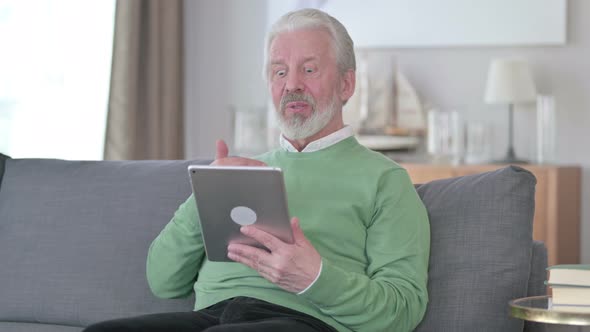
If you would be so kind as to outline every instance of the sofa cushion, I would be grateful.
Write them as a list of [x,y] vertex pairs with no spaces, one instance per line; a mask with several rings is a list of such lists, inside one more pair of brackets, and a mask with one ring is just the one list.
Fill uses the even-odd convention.
[[83,330],[83,327],[76,327],[60,325],[41,324],[31,323],[2,322],[0,322],[0,331],[5,332],[79,332]]
[[155,298],[148,288],[145,272],[146,257],[149,245],[170,219],[177,208],[190,194],[190,184],[187,169],[189,162],[179,161],[110,161],[88,162],[55,160],[9,159],[6,163],[5,175],[0,194],[0,290],[0,321],[25,321],[80,326],[107,319],[157,312],[192,310],[194,299],[164,300]]
[[[533,241],[533,245],[531,263],[531,269],[530,273],[527,293],[526,297],[543,295],[547,294],[547,286],[544,284],[547,279],[547,271],[548,261],[547,250],[543,242]],[[524,332],[535,331],[546,331],[543,327],[547,324],[528,321],[524,321]]]
[[508,302],[512,299],[526,296],[531,262],[532,238],[532,223],[534,212],[534,199],[536,179],[530,172],[518,167],[510,166],[496,171],[462,177],[440,180],[417,186],[417,190],[428,211],[431,227],[431,251],[428,282],[429,302],[426,314],[416,331],[523,331],[523,320],[508,318]]
[[527,296],[536,296],[543,295],[547,294],[547,287],[545,283],[548,277],[547,272],[548,261],[547,250],[543,242],[537,241],[533,241],[533,247],[531,261],[531,268],[528,285]]

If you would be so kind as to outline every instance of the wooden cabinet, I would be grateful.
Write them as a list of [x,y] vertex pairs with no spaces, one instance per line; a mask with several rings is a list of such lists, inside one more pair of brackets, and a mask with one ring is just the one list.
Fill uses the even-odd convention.
[[[533,164],[529,165],[518,165],[534,173],[537,180],[535,199],[535,211],[533,227],[533,238],[547,244],[549,265],[562,264],[574,264],[580,262],[580,232],[581,168],[576,166],[549,166]],[[417,164],[401,163],[407,170],[414,183],[424,183],[432,180],[478,173],[494,170],[507,165],[463,165],[455,166],[447,165]]]

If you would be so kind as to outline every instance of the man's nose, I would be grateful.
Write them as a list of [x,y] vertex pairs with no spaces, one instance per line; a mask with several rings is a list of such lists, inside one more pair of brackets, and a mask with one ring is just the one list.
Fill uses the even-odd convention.
[[296,72],[290,72],[287,78],[285,89],[288,91],[285,91],[289,93],[296,92],[302,92],[304,89],[304,85],[300,73]]

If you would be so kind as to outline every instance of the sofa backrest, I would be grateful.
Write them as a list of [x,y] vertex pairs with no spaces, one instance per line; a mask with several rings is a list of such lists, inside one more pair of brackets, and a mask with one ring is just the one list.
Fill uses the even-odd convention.
[[8,159],[10,159],[10,157],[5,155],[1,153],[0,154],[0,190],[1,188],[2,182],[5,166],[5,161]]
[[429,302],[425,317],[416,330],[420,332],[429,331],[523,331],[523,321],[508,316],[508,302],[513,299],[527,296],[529,284],[533,248],[532,231],[536,179],[533,174],[519,167],[511,166],[496,171],[435,181],[417,186],[417,190],[428,211],[431,228],[431,251],[428,282]]
[[[145,262],[148,246],[172,216],[174,211],[191,194],[186,166],[196,162],[176,161],[83,162],[79,161],[8,159],[6,165],[0,196],[0,321],[45,323],[81,326],[103,320],[155,312],[192,310],[194,299],[168,300],[157,299],[150,293],[145,276]],[[416,331],[523,331],[523,321],[508,318],[508,300],[526,295],[533,282],[537,291],[542,288],[543,276],[531,281],[531,261],[539,260],[546,265],[546,256],[532,257],[532,221],[534,210],[534,175],[520,168],[510,167],[493,172],[437,181],[417,186],[417,190],[428,209],[431,226],[431,255],[429,269],[429,305],[424,319]]]
[[170,219],[176,209],[191,193],[186,161],[81,161],[10,159],[6,161],[4,177],[0,194],[0,321],[35,322],[82,326],[101,320],[157,312],[192,310],[194,299],[172,300],[156,299],[149,290],[145,275],[145,263],[148,246]]

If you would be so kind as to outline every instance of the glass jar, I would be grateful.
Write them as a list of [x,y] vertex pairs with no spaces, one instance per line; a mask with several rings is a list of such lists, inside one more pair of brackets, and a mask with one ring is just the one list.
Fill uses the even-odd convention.
[[250,157],[267,151],[267,115],[265,107],[248,107],[241,106],[237,107],[232,107],[233,131],[233,140],[234,154],[239,156]]
[[437,110],[429,110],[427,116],[427,151],[434,163],[449,164],[458,164],[461,158],[462,148],[461,130],[459,114],[455,111],[449,111],[445,112]]
[[553,96],[539,95],[537,99],[537,147],[536,162],[542,164],[553,163],[556,161],[555,156],[556,151],[555,147],[556,133],[555,99]]

